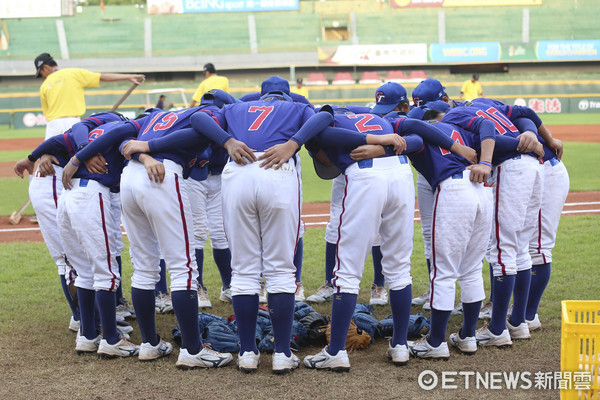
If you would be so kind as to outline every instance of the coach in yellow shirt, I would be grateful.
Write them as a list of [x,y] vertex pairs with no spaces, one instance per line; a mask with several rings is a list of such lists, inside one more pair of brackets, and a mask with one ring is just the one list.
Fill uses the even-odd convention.
[[474,73],[471,79],[466,81],[463,85],[459,97],[459,101],[463,101],[463,96],[465,101],[472,100],[481,97],[485,97],[479,80],[479,73]]
[[291,92],[302,95],[303,96],[307,99],[308,99],[308,88],[306,88],[303,84],[303,79],[301,78],[297,78],[296,81],[296,87],[294,87],[290,88],[290,92]]
[[217,75],[215,67],[212,63],[208,63],[204,65],[204,71],[205,79],[201,82],[193,96],[191,101],[190,107],[193,107],[197,104],[199,104],[204,93],[212,89],[219,89],[229,93],[229,81],[226,77]]
[[34,61],[37,72],[36,77],[43,77],[44,81],[40,88],[40,95],[43,113],[47,119],[46,134],[46,139],[53,136],[63,133],[77,123],[86,110],[84,94],[84,89],[98,87],[100,81],[118,81],[127,80],[139,84],[144,82],[144,75],[132,74],[101,74],[78,68],[68,68],[60,69],[49,53],[41,53]]

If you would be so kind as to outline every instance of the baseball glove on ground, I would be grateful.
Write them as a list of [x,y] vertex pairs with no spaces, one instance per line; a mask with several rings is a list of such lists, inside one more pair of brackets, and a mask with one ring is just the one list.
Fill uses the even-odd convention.
[[[349,328],[346,340],[346,344],[345,349],[351,351],[357,349],[364,349],[369,345],[371,341],[371,337],[365,332],[359,329],[353,320],[352,320]],[[329,344],[330,338],[331,325],[329,324],[327,328],[326,335]]]

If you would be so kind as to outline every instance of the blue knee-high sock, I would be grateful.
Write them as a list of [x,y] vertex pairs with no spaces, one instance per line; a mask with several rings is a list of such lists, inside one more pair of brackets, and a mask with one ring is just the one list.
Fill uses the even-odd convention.
[[389,290],[389,297],[393,320],[393,335],[391,341],[391,346],[394,347],[399,344],[402,345],[407,345],[408,324],[411,311],[412,293],[412,285],[409,285],[400,290]]
[[256,335],[256,326],[259,303],[258,295],[234,295],[232,298],[232,304],[236,320],[240,342],[240,354],[247,352],[253,352],[258,354],[257,344],[255,339]]
[[232,273],[231,268],[231,253],[229,248],[223,249],[213,249],[213,256],[221,277],[223,289],[227,289],[231,283],[231,277]]
[[336,254],[337,248],[336,244],[331,244],[333,243],[326,242],[325,261],[325,280],[327,284],[331,286],[331,282],[334,277],[333,272],[335,267],[336,259]]
[[430,259],[426,259],[427,268],[428,272],[428,278],[430,281],[431,277],[430,279],[431,269],[431,261]]
[[513,293],[513,308],[511,313],[510,322],[512,326],[517,326],[525,321],[525,310],[527,305],[531,279],[531,271],[529,270],[517,271]]
[[[116,295],[117,303],[120,303],[124,296],[123,297],[122,284],[122,279],[121,279],[118,286],[116,291]],[[119,256],[116,256],[117,265],[118,265],[119,276],[123,277],[122,276],[122,262],[120,254]]]
[[494,296],[492,310],[492,317],[488,327],[493,334],[497,335],[501,334],[506,328],[506,319],[512,293],[515,285],[516,275],[507,275],[505,276],[495,276],[492,282],[494,290]]
[[345,349],[346,340],[351,320],[357,301],[357,294],[342,293],[338,294],[337,293],[333,295],[331,322],[331,331],[330,342],[328,348],[328,353],[333,356],[338,354],[338,352]]
[[301,237],[298,242],[296,247],[296,251],[294,255],[294,259],[293,262],[296,269],[295,278],[296,276],[296,282],[300,282],[302,281],[301,277],[303,262],[303,238]]
[[166,275],[166,264],[164,259],[160,259],[160,277],[159,282],[156,283],[155,290],[155,296],[159,294],[160,293],[164,293],[164,294],[168,293]]
[[195,249],[195,255],[198,273],[197,281],[199,286],[200,287],[205,288],[204,284],[203,283],[203,269],[204,253],[203,249]]
[[198,307],[197,292],[192,290],[171,291],[171,295],[174,311],[181,331],[182,341],[182,348],[187,349],[188,353],[192,355],[199,353],[201,346],[198,318]]
[[431,310],[431,325],[430,332],[428,340],[429,344],[434,347],[438,347],[443,342],[445,342],[445,338],[447,326],[450,317],[451,311],[437,310],[433,308]]
[[385,284],[385,278],[382,272],[382,255],[381,251],[380,246],[372,246],[372,255],[374,271],[374,275],[373,284],[377,286],[383,287]]
[[79,312],[76,300],[72,297],[69,287],[66,283],[66,280],[64,275],[59,275],[60,280],[62,289],[68,304],[71,310],[72,314],[74,320],[79,321]]
[[459,335],[461,339],[465,339],[466,337],[470,337],[475,336],[476,327],[481,306],[481,301],[471,303],[462,303],[463,315],[463,324],[461,330],[459,331]]
[[489,299],[492,303],[494,300],[494,287],[493,283],[494,281],[493,268],[491,264],[489,264],[490,282],[490,295]]
[[547,264],[534,265],[531,270],[531,279],[529,295],[526,310],[526,319],[532,321],[538,312],[538,308],[542,297],[551,277],[551,263],[545,263]]
[[284,353],[287,357],[291,356],[290,344],[293,320],[294,318],[294,293],[270,293],[268,297],[268,304],[273,330],[275,348],[275,352]]
[[144,290],[132,287],[132,301],[141,335],[143,343],[149,343],[153,346],[156,346],[159,342],[158,336],[156,331],[155,318],[155,295],[154,290]]
[[80,319],[81,322],[80,327],[80,333],[88,339],[92,339],[96,338],[98,334],[98,330],[95,319],[95,291],[77,287],[77,295],[79,303]]
[[98,290],[95,294],[96,301],[98,305],[102,327],[103,337],[109,344],[116,344],[120,339],[117,330],[115,309],[116,307],[116,294],[117,293],[105,290]]

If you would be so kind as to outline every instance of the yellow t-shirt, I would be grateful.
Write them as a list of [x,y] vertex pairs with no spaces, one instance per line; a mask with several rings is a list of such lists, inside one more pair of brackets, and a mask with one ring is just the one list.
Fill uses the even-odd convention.
[[201,82],[197,89],[192,98],[196,103],[200,103],[202,95],[209,90],[214,89],[219,89],[229,93],[229,79],[223,76],[214,75],[207,78]]
[[461,91],[465,100],[471,100],[481,97],[479,96],[483,93],[481,85],[478,81],[472,82],[472,80],[467,80],[463,85]]
[[305,86],[300,87],[302,88],[297,88],[297,86],[293,86],[295,87],[290,88],[290,92],[302,95],[303,96],[308,99],[308,88]]
[[56,71],[47,76],[40,88],[40,95],[43,113],[48,121],[65,117],[80,117],[85,113],[86,109],[84,94],[84,88],[98,87],[100,80],[100,74],[83,69],[75,68],[64,68]]

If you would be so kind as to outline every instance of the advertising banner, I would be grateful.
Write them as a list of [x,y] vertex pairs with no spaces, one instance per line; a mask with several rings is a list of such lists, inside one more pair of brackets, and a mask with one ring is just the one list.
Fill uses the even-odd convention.
[[526,60],[536,60],[536,51],[535,44],[531,43],[524,43],[517,42],[513,43],[501,43],[501,61]]
[[319,54],[321,63],[340,65],[377,65],[418,64],[423,64],[427,62],[427,44],[423,43],[419,44],[378,45],[357,45],[339,46],[335,48],[320,48]]
[[538,60],[575,60],[596,59],[600,59],[600,40],[566,40],[564,41],[538,41],[536,51]]
[[438,63],[460,63],[475,62],[498,61],[500,58],[500,44],[497,42],[474,42],[470,43],[436,43],[432,44],[430,50],[431,62]]
[[285,11],[290,10],[299,10],[299,0],[147,0],[148,14],[198,13],[235,12]]
[[61,17],[61,0],[0,0],[0,19],[17,18],[51,17]]
[[541,5],[543,0],[390,0],[391,8],[416,7],[472,7],[483,6],[487,7],[492,6],[526,6]]

